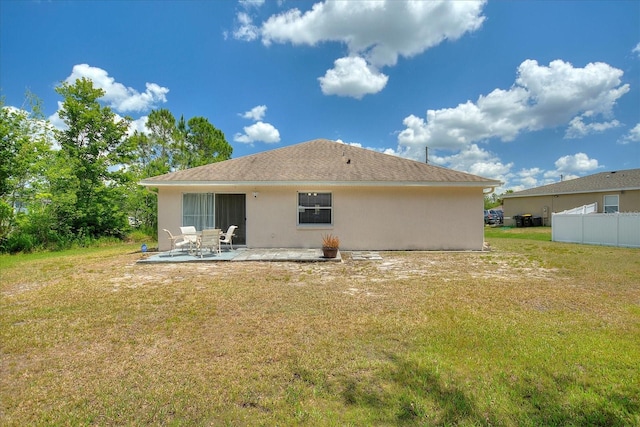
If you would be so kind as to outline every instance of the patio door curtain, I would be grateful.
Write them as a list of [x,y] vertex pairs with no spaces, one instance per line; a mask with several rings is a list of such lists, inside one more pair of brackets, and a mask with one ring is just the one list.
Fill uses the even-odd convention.
[[214,228],[215,199],[213,193],[187,193],[183,195],[183,220],[182,222],[184,226],[195,226],[196,230],[201,231],[210,228]]

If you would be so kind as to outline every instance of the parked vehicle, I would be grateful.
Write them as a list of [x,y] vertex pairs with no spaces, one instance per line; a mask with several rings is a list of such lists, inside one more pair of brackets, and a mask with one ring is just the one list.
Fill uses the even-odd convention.
[[495,214],[496,223],[502,224],[504,221],[504,215],[502,210],[501,210],[495,209],[497,210],[490,210],[490,214],[491,212],[494,216]]
[[496,215],[490,212],[492,211],[489,210],[484,210],[484,223],[487,224],[491,225],[496,223]]
[[490,225],[498,224],[502,224],[503,222],[503,212],[499,210],[484,210],[484,223]]

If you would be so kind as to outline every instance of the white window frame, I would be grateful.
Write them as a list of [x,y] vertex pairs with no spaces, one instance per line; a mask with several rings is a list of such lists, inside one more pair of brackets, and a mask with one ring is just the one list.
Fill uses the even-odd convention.
[[[619,195],[604,195],[603,200],[603,213],[615,213],[619,212]],[[615,200],[615,204],[611,202],[611,198]]]
[[[328,191],[298,191],[296,195],[297,212],[296,213],[296,223],[298,227],[309,228],[321,228],[332,227],[334,222],[334,209],[333,211],[334,200],[333,193]],[[300,222],[300,212],[310,209],[315,209],[318,213],[322,210],[329,212],[330,222],[312,223],[304,222]],[[317,205],[313,206],[303,206],[300,202],[300,196],[305,194],[309,196],[314,196],[326,194],[330,196],[330,206],[321,206]]]

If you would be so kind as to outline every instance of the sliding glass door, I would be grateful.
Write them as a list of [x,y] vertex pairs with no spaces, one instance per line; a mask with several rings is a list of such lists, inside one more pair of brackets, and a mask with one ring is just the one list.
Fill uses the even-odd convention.
[[246,244],[246,194],[183,193],[182,226],[195,226],[198,231],[210,228],[218,228],[224,231],[231,225],[237,225],[238,229],[235,232],[234,243],[241,244]]

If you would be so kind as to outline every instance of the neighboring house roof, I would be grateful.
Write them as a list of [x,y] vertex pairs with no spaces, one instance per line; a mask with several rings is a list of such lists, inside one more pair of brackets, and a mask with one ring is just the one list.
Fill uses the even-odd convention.
[[510,198],[553,195],[585,193],[630,190],[636,190],[640,189],[640,169],[630,169],[626,170],[603,172],[583,177],[529,189],[504,195],[503,198]]
[[325,183],[333,185],[393,185],[404,184],[408,185],[493,187],[501,185],[501,182],[453,170],[324,139],[317,139],[311,141],[224,161],[144,179],[140,184],[155,187],[162,186],[214,184],[221,185],[285,185],[293,183]]

